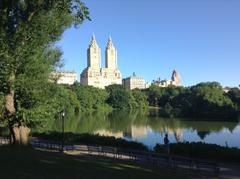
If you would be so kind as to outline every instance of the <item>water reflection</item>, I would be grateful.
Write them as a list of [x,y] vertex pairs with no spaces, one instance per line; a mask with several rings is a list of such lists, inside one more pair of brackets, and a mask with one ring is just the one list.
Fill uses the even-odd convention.
[[[161,118],[154,112],[150,111],[146,112],[140,111],[129,112],[123,111],[115,111],[110,113],[104,112],[98,112],[90,114],[84,114],[66,119],[65,126],[65,130],[69,132],[80,133],[91,133],[109,136],[113,136],[141,142],[147,145],[151,148],[157,143],[163,143],[163,137],[165,133],[169,134],[170,142],[197,141],[202,141],[208,143],[215,143],[221,145],[226,145],[226,141],[229,146],[233,146],[240,147],[240,144],[237,137],[240,133],[240,126],[238,123],[230,122],[216,122],[198,121],[182,119],[173,119]],[[44,132],[45,130],[52,131],[60,131],[61,127],[61,121],[53,121],[48,123],[46,128],[42,129]]]

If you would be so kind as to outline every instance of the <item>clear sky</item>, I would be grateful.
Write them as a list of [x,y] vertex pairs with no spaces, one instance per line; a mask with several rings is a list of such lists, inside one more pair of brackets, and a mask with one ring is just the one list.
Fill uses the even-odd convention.
[[64,70],[75,70],[78,74],[78,80],[80,74],[87,64],[87,49],[93,33],[95,34],[98,43],[102,51],[102,65],[104,65],[105,59],[104,55],[107,42],[109,35],[111,36],[114,44],[118,51],[118,64],[124,78],[129,76],[134,72],[138,75],[144,77],[146,81],[151,81],[159,77],[162,79],[169,79],[174,68],[181,74],[183,86],[187,86],[206,81],[218,81],[224,86],[238,86],[240,83],[240,0],[87,0],[85,2],[90,11],[91,21],[86,21],[77,29],[73,27],[67,30],[63,35],[61,40],[57,44],[62,48],[64,61]]

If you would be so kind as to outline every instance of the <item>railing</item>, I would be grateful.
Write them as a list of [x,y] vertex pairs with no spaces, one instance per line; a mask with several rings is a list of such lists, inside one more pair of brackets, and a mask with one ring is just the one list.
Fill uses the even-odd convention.
[[[65,144],[64,149],[66,151],[74,151],[79,152],[79,154],[95,155],[109,157],[117,159],[131,160],[143,163],[150,163],[157,166],[162,166],[174,168],[182,168],[210,174],[217,176],[219,175],[219,167],[217,163],[199,160],[183,157],[171,155],[170,156],[163,154],[152,152],[134,150],[112,147],[107,146],[85,145],[79,145]],[[49,141],[31,140],[30,143],[34,148],[43,148],[51,150],[59,150],[60,152],[62,146],[61,143],[53,141]],[[0,145],[5,145],[10,144],[10,140],[8,138],[0,137]]]
[[[210,174],[217,176],[219,175],[219,167],[217,163],[199,160],[187,158],[188,157],[181,157],[172,155],[168,156],[168,155],[152,152],[134,150],[112,147],[105,146],[87,145],[75,145],[67,144],[63,147],[65,151],[75,151],[80,153],[78,154],[83,154],[103,156],[114,158],[118,159],[131,160],[143,163],[150,163],[157,166],[162,166],[174,168],[182,168]],[[48,141],[43,141],[35,140],[30,142],[33,147],[45,148],[57,150],[61,150],[61,143],[59,143]]]

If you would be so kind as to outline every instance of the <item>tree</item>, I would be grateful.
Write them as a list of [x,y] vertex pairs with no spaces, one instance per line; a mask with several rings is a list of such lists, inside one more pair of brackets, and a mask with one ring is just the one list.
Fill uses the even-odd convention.
[[232,102],[228,97],[224,95],[224,92],[220,84],[216,82],[209,82],[205,83],[201,83],[191,87],[191,100],[193,111],[194,116],[196,117],[200,117],[221,118],[235,118],[236,116],[236,112],[234,108],[234,106]]
[[26,145],[28,142],[27,137],[31,126],[40,122],[39,118],[46,113],[47,105],[52,102],[49,102],[49,76],[60,56],[59,50],[54,47],[54,43],[60,38],[64,30],[73,24],[77,25],[81,24],[84,19],[89,19],[89,15],[88,10],[80,0],[66,0],[62,1],[56,0],[2,0],[0,3],[0,84],[0,91],[5,95],[4,104],[4,116],[3,120],[7,121],[11,134],[14,143]]
[[183,88],[181,87],[170,86],[165,88],[164,89],[162,96],[158,98],[158,104],[160,107],[164,107],[168,102],[169,104],[173,102],[171,101],[183,91]]
[[240,89],[238,88],[233,88],[225,95],[229,97],[236,106],[236,107],[238,110],[239,113],[240,111]]
[[85,86],[80,84],[76,82],[71,88],[75,92],[80,103],[81,109],[82,111],[86,111],[95,110],[103,107],[107,107],[106,101],[109,95],[106,90],[97,88],[90,86]]
[[148,105],[147,96],[142,91],[138,89],[135,89],[131,91],[132,94],[134,98],[136,104],[136,108],[143,108],[141,109],[147,108],[149,104]]
[[106,89],[109,94],[109,98],[107,99],[107,103],[114,108],[119,109],[132,109],[135,102],[134,99],[129,90],[126,89],[126,88],[121,85],[111,85],[107,87],[106,88]]
[[186,117],[202,118],[206,118],[225,119],[232,120],[236,119],[239,112],[240,107],[240,93],[238,88],[232,88],[229,92],[225,94],[223,90],[221,85],[217,82],[207,82],[203,83],[200,83],[194,86],[185,88],[183,87],[175,87],[171,86],[166,88],[162,88],[155,86],[150,87],[149,89],[145,90],[146,95],[147,94],[150,105],[156,105],[160,107],[161,114],[165,116]]
[[158,106],[159,104],[159,100],[163,95],[165,91],[165,89],[154,85],[153,85],[151,86],[150,87],[150,88],[145,90],[146,96],[147,94],[149,104],[152,106]]
[[2,93],[0,93],[0,121],[2,121],[4,109],[4,94]]

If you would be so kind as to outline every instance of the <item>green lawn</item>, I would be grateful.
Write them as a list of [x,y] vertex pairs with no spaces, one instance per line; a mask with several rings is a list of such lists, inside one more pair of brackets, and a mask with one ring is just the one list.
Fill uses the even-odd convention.
[[80,179],[89,178],[109,178],[113,179],[118,178],[139,178],[137,179],[146,178],[191,178],[202,178],[199,176],[195,176],[186,171],[172,170],[161,168],[157,168],[150,166],[145,166],[143,165],[104,158],[89,156],[71,156],[58,153],[54,152],[40,151],[36,150],[30,148],[20,149],[9,147],[0,147],[0,178],[5,179],[5,178],[9,179],[12,178],[16,179],[21,178],[32,178],[36,179],[51,178],[61,179],[62,178],[73,179],[82,178]]

